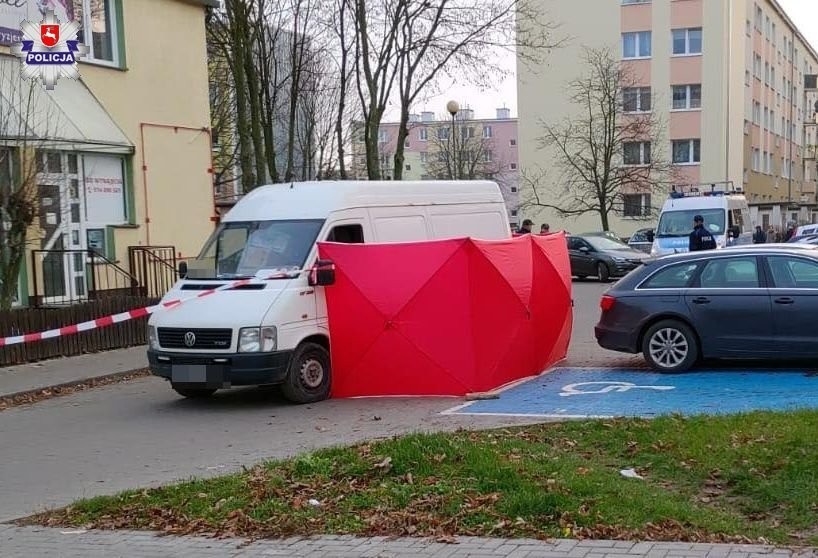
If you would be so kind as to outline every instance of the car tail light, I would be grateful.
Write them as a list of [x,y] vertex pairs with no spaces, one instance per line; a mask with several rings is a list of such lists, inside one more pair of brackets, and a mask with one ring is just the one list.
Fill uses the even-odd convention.
[[605,312],[610,311],[614,306],[616,301],[615,297],[607,294],[602,296],[600,303],[600,307],[604,313]]

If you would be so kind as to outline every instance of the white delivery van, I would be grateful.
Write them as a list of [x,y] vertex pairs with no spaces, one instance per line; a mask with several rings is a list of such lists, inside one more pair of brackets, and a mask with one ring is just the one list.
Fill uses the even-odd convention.
[[731,191],[712,191],[700,192],[696,190],[690,192],[671,192],[661,211],[650,255],[658,256],[689,251],[689,238],[694,226],[693,221],[695,216],[700,215],[704,218],[704,226],[714,236],[718,248],[723,248],[729,245],[751,244],[753,232],[748,202],[743,194]]
[[228,212],[197,258],[180,267],[181,278],[164,299],[188,298],[238,279],[282,275],[279,279],[256,282],[189,301],[177,307],[154,314],[148,324],[149,347],[148,354],[151,372],[170,381],[172,388],[185,397],[199,398],[211,396],[217,389],[235,386],[281,384],[284,395],[291,401],[301,403],[323,400],[329,395],[331,376],[328,323],[324,287],[334,283],[334,268],[317,262],[317,241],[352,243],[391,243],[467,237],[490,240],[512,237],[504,202],[498,184],[486,181],[330,181],[267,185],[249,192]]

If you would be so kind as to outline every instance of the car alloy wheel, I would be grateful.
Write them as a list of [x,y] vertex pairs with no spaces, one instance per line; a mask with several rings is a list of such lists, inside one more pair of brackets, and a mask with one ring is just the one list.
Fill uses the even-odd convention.
[[688,324],[676,319],[666,319],[658,322],[647,328],[642,337],[642,352],[647,363],[655,370],[665,373],[674,373],[686,371],[693,367],[700,356],[698,339],[695,333]]
[[651,337],[649,341],[649,352],[653,361],[657,363],[660,367],[668,369],[675,369],[687,359],[690,349],[689,344],[684,334],[680,331],[673,328],[667,327],[658,330]]

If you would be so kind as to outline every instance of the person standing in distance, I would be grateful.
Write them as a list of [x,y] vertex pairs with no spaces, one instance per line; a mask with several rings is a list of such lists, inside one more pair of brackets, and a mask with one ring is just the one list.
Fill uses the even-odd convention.
[[715,249],[717,246],[714,236],[704,227],[704,218],[700,215],[696,215],[694,218],[694,227],[689,238],[689,252]]
[[517,234],[521,235],[530,234],[532,233],[533,222],[529,219],[525,219],[517,232]]
[[550,234],[550,225],[548,224],[543,224],[541,225],[540,234],[542,235],[546,235]]

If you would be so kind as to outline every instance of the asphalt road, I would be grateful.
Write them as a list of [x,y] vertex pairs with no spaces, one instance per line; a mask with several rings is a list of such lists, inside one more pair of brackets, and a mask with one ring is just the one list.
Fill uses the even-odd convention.
[[[486,417],[443,416],[438,413],[463,401],[451,398],[407,399],[354,399],[331,401],[309,406],[293,406],[283,401],[275,390],[247,390],[227,392],[210,401],[197,402],[180,399],[163,380],[148,378],[46,401],[32,406],[16,408],[0,413],[0,521],[13,519],[47,507],[67,504],[77,498],[110,493],[129,488],[158,485],[182,478],[220,474],[269,458],[286,457],[310,449],[423,430],[429,431],[519,423],[521,419]],[[632,364],[635,359],[602,352],[593,340],[593,325],[598,317],[598,301],[606,286],[589,281],[575,284],[574,338],[568,363],[575,366]]]

